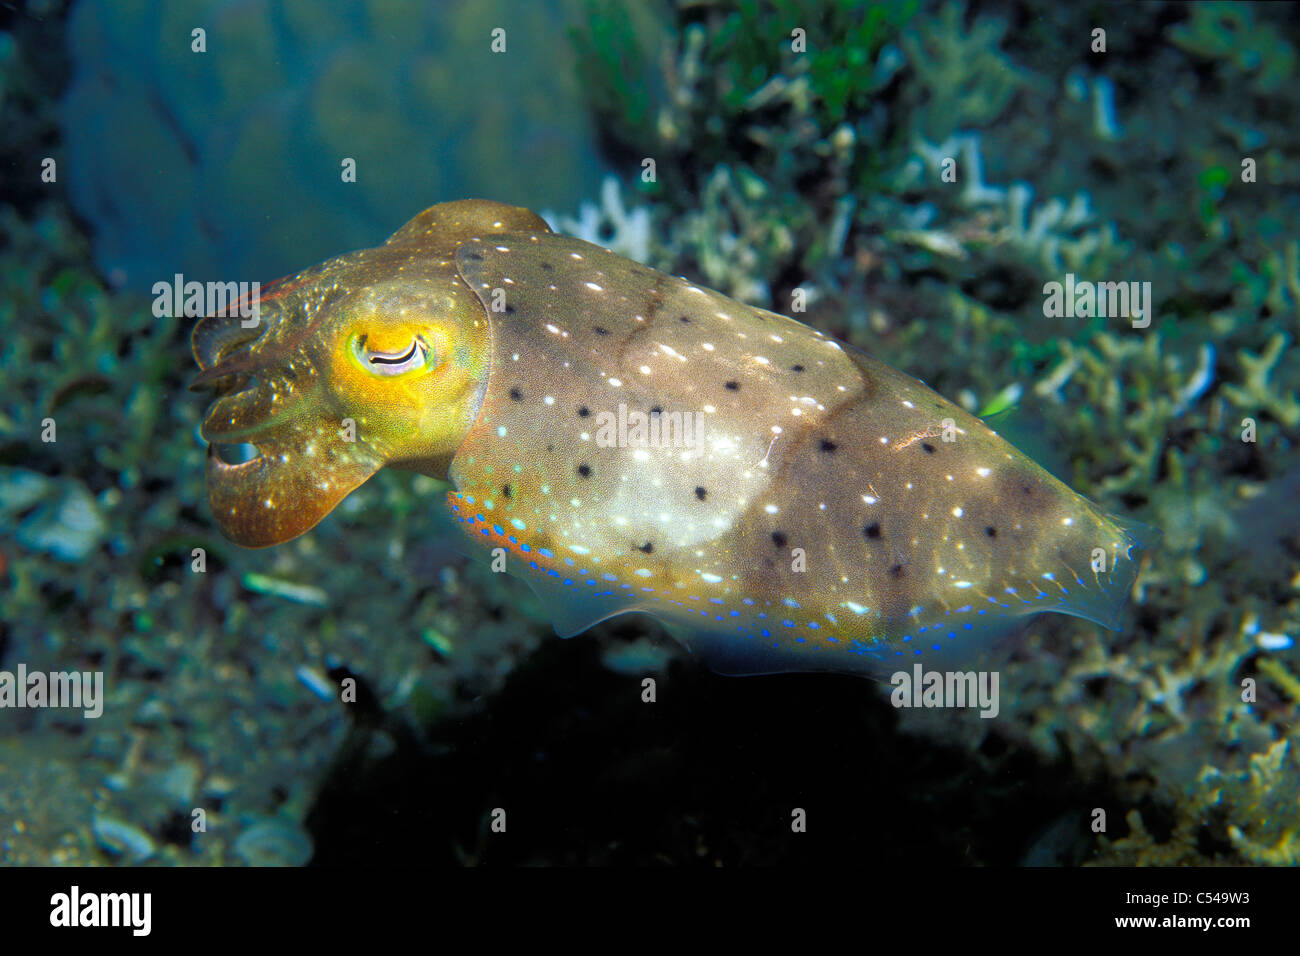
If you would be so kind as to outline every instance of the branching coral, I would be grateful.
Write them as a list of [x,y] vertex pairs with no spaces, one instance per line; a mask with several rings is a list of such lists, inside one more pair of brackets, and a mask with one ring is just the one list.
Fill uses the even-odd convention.
[[1148,830],[1138,809],[1132,809],[1125,816],[1130,831],[1127,836],[1113,841],[1104,836],[1100,837],[1101,849],[1098,857],[1084,865],[1157,866],[1184,866],[1205,863],[1198,847],[1199,827],[1191,816],[1182,816],[1167,840],[1159,842]]
[[1277,32],[1256,21],[1256,13],[1251,5],[1231,2],[1209,2],[1192,5],[1190,22],[1171,27],[1169,38],[1179,47],[1203,57],[1230,62],[1236,69],[1252,75],[1252,88],[1260,94],[1274,93],[1290,78],[1296,63],[1296,50]]
[[[1173,828],[1165,841],[1158,840],[1149,832],[1138,809],[1129,810],[1126,819],[1131,833],[1115,841],[1102,836],[1100,854],[1094,862],[1109,865],[1164,866],[1198,865],[1207,862],[1202,846],[1219,844],[1225,848],[1213,856],[1211,861],[1224,864],[1246,862],[1259,865],[1292,866],[1300,863],[1300,792],[1296,785],[1300,770],[1291,741],[1284,738],[1250,757],[1246,771],[1227,772],[1208,766],[1202,770],[1194,792],[1179,807]],[[1227,849],[1229,844],[1240,858],[1235,860]]]
[[1227,774],[1208,768],[1201,778],[1211,804],[1224,806],[1230,822],[1227,831],[1234,848],[1249,862],[1268,865],[1295,865],[1300,863],[1300,789],[1296,786],[1300,777],[1300,763],[1289,740],[1279,740],[1265,752],[1252,755],[1246,772]]
[[904,30],[899,41],[908,63],[918,76],[918,86],[926,95],[919,126],[927,135],[944,138],[961,124],[980,126],[998,118],[1025,79],[1024,75],[999,48],[1007,26],[1004,20],[980,16],[966,29],[966,9],[964,3],[950,2],[943,7],[935,20],[927,22],[924,29],[915,26]]
[[672,246],[696,263],[708,283],[741,300],[761,305],[769,305],[771,293],[763,277],[770,272],[772,265],[788,259],[796,252],[795,231],[807,223],[788,221],[770,212],[760,200],[766,198],[767,186],[753,174],[723,166],[715,169],[703,189],[698,208],[680,217],[672,226]]
[[1286,354],[1291,342],[1290,335],[1278,331],[1270,339],[1266,347],[1259,355],[1244,348],[1238,351],[1237,358],[1245,373],[1245,379],[1240,385],[1230,384],[1223,386],[1224,395],[1246,414],[1256,414],[1262,410],[1270,414],[1285,426],[1294,427],[1300,424],[1300,403],[1292,391],[1282,388],[1272,381],[1273,373]]
[[606,247],[619,254],[647,264],[651,256],[650,212],[642,206],[628,211],[623,204],[618,178],[607,175],[602,184],[599,204],[588,201],[582,203],[576,218],[543,211],[542,216],[557,230]]
[[[1047,273],[1059,276],[1071,271],[1084,276],[1103,274],[1110,264],[1125,259],[1132,243],[1121,243],[1113,223],[1099,223],[1086,193],[1077,192],[1067,201],[1055,196],[1034,207],[1032,186],[1017,182],[1006,188],[992,185],[985,181],[980,134],[957,133],[938,143],[919,138],[914,147],[920,161],[904,167],[895,188],[915,188],[925,182],[938,183],[945,163],[956,159],[960,189],[955,196],[960,207],[980,210],[984,217],[979,233],[961,224],[950,228],[964,232],[966,245],[1008,246]],[[948,245],[955,240],[949,236],[942,245]]]

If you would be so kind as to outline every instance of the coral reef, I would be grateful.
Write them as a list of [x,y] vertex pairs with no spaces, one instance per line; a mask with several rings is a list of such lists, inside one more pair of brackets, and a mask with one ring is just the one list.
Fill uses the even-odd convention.
[[[711,283],[784,311],[794,288],[806,291],[812,321],[883,355],[981,410],[997,395],[1024,395],[1071,457],[1062,477],[1116,510],[1136,514],[1164,532],[1163,545],[1138,585],[1144,608],[1122,638],[1102,644],[1077,625],[1052,628],[1013,665],[1024,693],[1014,706],[1026,740],[1050,756],[1068,750],[1096,772],[1140,782],[1121,789],[1125,801],[1154,800],[1183,827],[1178,851],[1195,860],[1206,763],[1238,781],[1295,726],[1295,703],[1262,676],[1260,702],[1242,704],[1241,679],[1281,673],[1299,627],[1297,521],[1263,519],[1285,511],[1299,468],[1296,395],[1300,372],[1289,331],[1297,324],[1295,219],[1300,173],[1285,155],[1296,134],[1277,125],[1274,78],[1289,71],[1287,48],[1258,9],[1194,7],[1170,27],[1171,10],[1155,6],[1125,26],[1125,42],[1146,41],[1158,52],[1144,61],[1061,50],[1059,36],[1090,32],[1052,20],[1013,37],[997,13],[949,4],[918,15],[901,29],[897,96],[881,96],[898,125],[871,191],[856,191],[850,204],[826,202],[760,155],[754,165],[729,160],[704,178],[697,207],[663,219],[666,241]],[[1066,275],[1151,282],[1156,320],[1146,331],[1100,317],[1054,320],[1043,313],[1042,285]],[[774,83],[793,113],[774,138],[802,128],[803,157],[818,155],[819,171],[799,170],[798,182],[845,182],[812,86]],[[1203,98],[1179,49],[1223,62],[1218,93],[1237,106],[1202,124]],[[704,86],[682,81],[660,126],[689,129]],[[694,77],[710,46],[703,32],[683,36],[675,79]],[[1256,853],[1220,827],[1222,859],[1279,860]],[[1261,805],[1234,796],[1233,825],[1247,834]],[[1147,71],[1170,78],[1166,95],[1137,97]],[[1275,789],[1300,789],[1292,765],[1277,768]],[[1247,149],[1261,172],[1257,183],[1238,176]],[[956,162],[955,182],[941,178],[945,161]],[[777,277],[777,286],[753,285],[753,275]]]
[[[1187,866],[1210,862],[1222,865],[1243,862],[1260,865],[1289,866],[1300,864],[1300,799],[1295,786],[1300,769],[1289,740],[1280,740],[1262,752],[1252,754],[1246,770],[1227,774],[1213,767],[1205,767],[1199,777],[1196,791],[1181,808],[1169,833],[1161,840],[1149,831],[1139,810],[1130,810],[1126,818],[1129,834],[1113,841],[1103,836],[1096,865],[1161,866]],[[1207,859],[1206,846],[1214,849]]]
[[[88,728],[51,712],[0,712],[0,850],[8,862],[246,863],[365,860],[382,832],[394,858],[462,862],[822,862],[849,854],[958,863],[1289,864],[1297,863],[1300,589],[1300,352],[1300,171],[1294,53],[1274,6],[1142,4],[1107,22],[1110,53],[1087,49],[1095,12],[1063,5],[814,2],[650,3],[626,16],[615,2],[588,2],[575,30],[576,72],[619,175],[604,182],[581,150],[542,201],[556,226],[757,304],[789,313],[799,291],[807,322],[868,349],[984,414],[1011,406],[1062,454],[1059,476],[1095,499],[1164,533],[1134,592],[1134,615],[1116,635],[1070,619],[1036,623],[1003,666],[1004,710],[996,722],[945,712],[891,711],[873,686],[838,678],[727,681],[701,672],[634,617],[611,622],[572,642],[554,641],[526,591],[448,551],[429,511],[443,489],[428,479],[381,474],[311,535],[264,553],[225,544],[206,513],[186,322],[162,318],[96,268],[63,189],[115,200],[89,219],[114,220],[122,257],[204,245],[260,278],[381,235],[439,193],[422,168],[371,156],[364,204],[351,207],[295,164],[335,153],[358,134],[398,143],[437,101],[467,124],[483,117],[408,46],[400,69],[377,77],[342,21],[324,24],[286,6],[290,47],[336,50],[284,88],[316,105],[312,152],[292,152],[285,123],[257,126],[245,69],[265,62],[265,4],[212,4],[209,40],[244,37],[247,49],[198,92],[180,13],[170,60],[142,55],[137,5],[109,25],[92,1],[77,16],[76,45],[118,36],[123,64],[147,90],[170,63],[177,129],[212,133],[189,157],[157,113],[121,122],[117,158],[20,192],[0,206],[0,574],[0,665],[97,666],[112,676],[105,716]],[[35,30],[0,37],[0,105],[14,158],[58,154],[59,38]],[[792,848],[762,828],[795,789],[880,820],[895,805],[925,800],[953,824],[919,837],[869,828]],[[1047,316],[1043,288],[1068,272],[1085,279],[1151,282],[1153,322]],[[206,238],[182,182],[208,159],[226,177],[250,154],[271,163],[264,189],[222,199],[223,222]],[[540,827],[508,846],[483,831],[484,808],[526,792],[563,839]],[[445,133],[439,145],[486,176],[483,194],[510,199],[520,163]],[[670,806],[639,830],[615,815],[570,809],[575,780],[603,807],[622,806],[628,793],[666,794]],[[103,135],[97,122],[72,122],[106,95],[83,74],[64,114],[69,147]],[[121,168],[147,150],[182,171],[169,187],[144,196]],[[371,111],[398,73],[426,101]],[[552,117],[556,93],[543,85],[514,104],[521,116]],[[645,672],[673,687],[652,720],[637,696]],[[791,712],[847,729],[811,741]],[[1080,820],[1104,805],[1115,832],[1095,837]],[[358,704],[338,703],[339,682],[358,680]],[[214,104],[231,111],[228,125],[202,126]],[[208,831],[192,833],[188,813],[205,808]],[[101,250],[101,267],[130,263]]]
[[1208,59],[1225,61],[1241,72],[1252,75],[1250,85],[1253,91],[1264,94],[1276,93],[1290,77],[1296,65],[1296,50],[1282,35],[1258,23],[1251,5],[1223,2],[1208,2],[1193,6],[1189,20],[1172,28],[1169,35],[1172,42],[1183,49]]

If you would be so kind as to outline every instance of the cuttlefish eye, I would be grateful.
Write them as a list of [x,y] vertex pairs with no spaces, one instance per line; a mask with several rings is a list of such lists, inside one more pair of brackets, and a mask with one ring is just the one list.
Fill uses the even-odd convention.
[[366,336],[362,335],[355,340],[354,350],[361,364],[372,374],[384,376],[393,376],[403,374],[432,364],[433,350],[420,336],[414,336],[406,349],[394,352],[379,350],[367,346]]

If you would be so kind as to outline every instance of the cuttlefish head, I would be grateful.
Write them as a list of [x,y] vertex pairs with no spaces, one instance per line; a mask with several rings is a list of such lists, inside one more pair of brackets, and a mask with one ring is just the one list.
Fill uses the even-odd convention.
[[193,329],[192,348],[201,371],[190,387],[216,393],[200,429],[208,443],[207,484],[209,501],[222,532],[248,548],[275,545],[304,533],[325,517],[344,497],[385,465],[416,469],[440,478],[478,414],[487,381],[491,344],[488,314],[455,270],[454,249],[468,238],[515,230],[546,231],[544,222],[525,210],[483,201],[466,201],[433,206],[408,223],[382,246],[335,258],[271,286],[232,315],[206,317]]

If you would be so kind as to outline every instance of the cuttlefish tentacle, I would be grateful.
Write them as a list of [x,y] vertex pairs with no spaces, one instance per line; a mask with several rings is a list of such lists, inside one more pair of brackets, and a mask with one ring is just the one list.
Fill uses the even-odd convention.
[[200,432],[213,445],[250,444],[257,453],[245,462],[224,461],[219,451],[210,451],[207,467],[208,496],[224,534],[251,548],[273,545],[311,529],[350,492],[386,464],[444,474],[481,401],[491,353],[486,315],[456,273],[452,253],[464,239],[522,228],[547,228],[532,212],[498,204],[470,201],[433,207],[411,221],[381,247],[346,254],[272,285],[259,297],[251,321],[246,310],[201,319],[192,334],[192,347],[200,369],[190,388],[215,393]]

